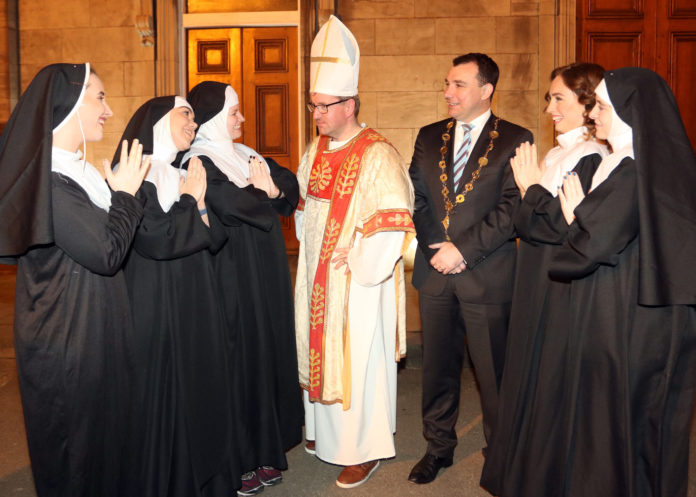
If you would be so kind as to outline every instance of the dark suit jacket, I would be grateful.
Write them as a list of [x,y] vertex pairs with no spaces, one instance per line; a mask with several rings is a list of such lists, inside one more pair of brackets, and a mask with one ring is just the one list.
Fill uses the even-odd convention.
[[[516,251],[513,216],[520,199],[509,162],[519,144],[526,141],[533,142],[533,136],[529,130],[501,119],[498,124],[499,137],[494,140],[494,148],[488,155],[488,164],[482,168],[480,176],[462,204],[457,205],[450,216],[449,235],[467,262],[467,269],[458,275],[444,276],[431,267],[428,260],[436,253],[427,245],[447,240],[441,222],[446,213],[443,200],[439,166],[442,135],[450,118],[425,126],[419,131],[410,168],[410,174],[415,190],[415,211],[413,216],[418,242],[412,282],[417,289],[437,296],[445,288],[446,278],[454,278],[458,295],[468,303],[502,303],[511,301]],[[473,149],[467,162],[459,188],[451,198],[459,194],[478,166],[478,159],[483,156],[490,141],[489,135],[497,116],[491,115]],[[452,129],[452,137],[448,143],[447,161],[448,189],[452,192],[452,165],[454,134]]]

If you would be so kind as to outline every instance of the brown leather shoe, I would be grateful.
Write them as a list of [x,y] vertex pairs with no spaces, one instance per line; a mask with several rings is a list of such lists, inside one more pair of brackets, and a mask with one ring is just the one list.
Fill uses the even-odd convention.
[[375,472],[379,465],[379,460],[373,461],[351,466],[346,466],[342,471],[336,481],[336,485],[342,488],[352,488],[360,485],[367,481],[371,475]]
[[316,445],[314,440],[308,440],[305,445],[305,451],[310,454],[315,455],[316,453]]

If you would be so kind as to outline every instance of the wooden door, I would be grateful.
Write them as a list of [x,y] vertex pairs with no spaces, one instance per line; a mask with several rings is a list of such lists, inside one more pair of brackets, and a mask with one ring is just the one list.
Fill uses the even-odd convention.
[[658,1],[657,31],[659,35],[657,39],[657,52],[656,71],[666,79],[675,94],[679,106],[683,121],[693,148],[696,149],[696,95],[693,87],[696,80],[696,0]]
[[696,77],[696,0],[577,0],[577,59],[602,64],[607,70],[627,66],[639,66],[654,70],[668,82],[675,94],[692,147],[696,148],[696,98],[691,88]]
[[[210,80],[225,82],[233,86],[240,98],[240,109],[246,120],[240,141],[254,149],[262,156],[275,159],[279,164],[295,172],[299,161],[298,91],[297,28],[293,27],[261,28],[189,29],[187,33],[188,42],[187,86],[189,90],[201,81]],[[288,253],[297,253],[298,249],[292,218],[281,218]]]

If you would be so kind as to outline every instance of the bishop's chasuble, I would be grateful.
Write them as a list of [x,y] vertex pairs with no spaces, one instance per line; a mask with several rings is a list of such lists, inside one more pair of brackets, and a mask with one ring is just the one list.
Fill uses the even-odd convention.
[[[298,236],[300,243],[295,295],[297,348],[300,383],[307,392],[309,400],[325,404],[342,403],[344,411],[350,408],[352,383],[356,372],[351,371],[351,334],[357,326],[373,328],[378,321],[390,323],[384,334],[392,334],[394,349],[387,352],[394,362],[405,356],[405,293],[402,255],[416,233],[411,216],[413,209],[413,190],[406,165],[392,145],[374,129],[366,128],[342,146],[329,151],[329,137],[319,136],[309,147],[298,169],[301,199],[296,216]],[[363,292],[376,291],[387,295],[386,306],[377,306],[373,315],[363,312],[353,315],[349,312],[350,300]],[[336,270],[331,262],[335,248],[351,248],[348,259],[349,274],[344,266]],[[392,252],[389,247],[395,241],[399,242]]]

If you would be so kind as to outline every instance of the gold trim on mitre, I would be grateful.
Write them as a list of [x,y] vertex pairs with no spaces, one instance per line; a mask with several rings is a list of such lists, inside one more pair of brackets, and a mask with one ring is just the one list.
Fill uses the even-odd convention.
[[[328,40],[328,27],[334,19],[331,15],[327,23],[327,28],[324,33],[324,38],[322,48],[321,56],[316,59],[320,59],[314,76],[315,76],[310,92],[313,92],[316,87],[316,85],[319,80],[319,73],[321,69],[321,62],[328,57],[324,57]],[[310,64],[312,59],[310,58]]]
[[354,35],[337,17],[331,15],[328,20],[320,29],[314,39],[310,52],[310,70],[309,93],[322,93],[335,96],[352,96],[357,94],[360,50]]
[[311,57],[309,62],[317,62],[340,63],[349,65],[353,65],[349,59],[340,58],[336,57]]

